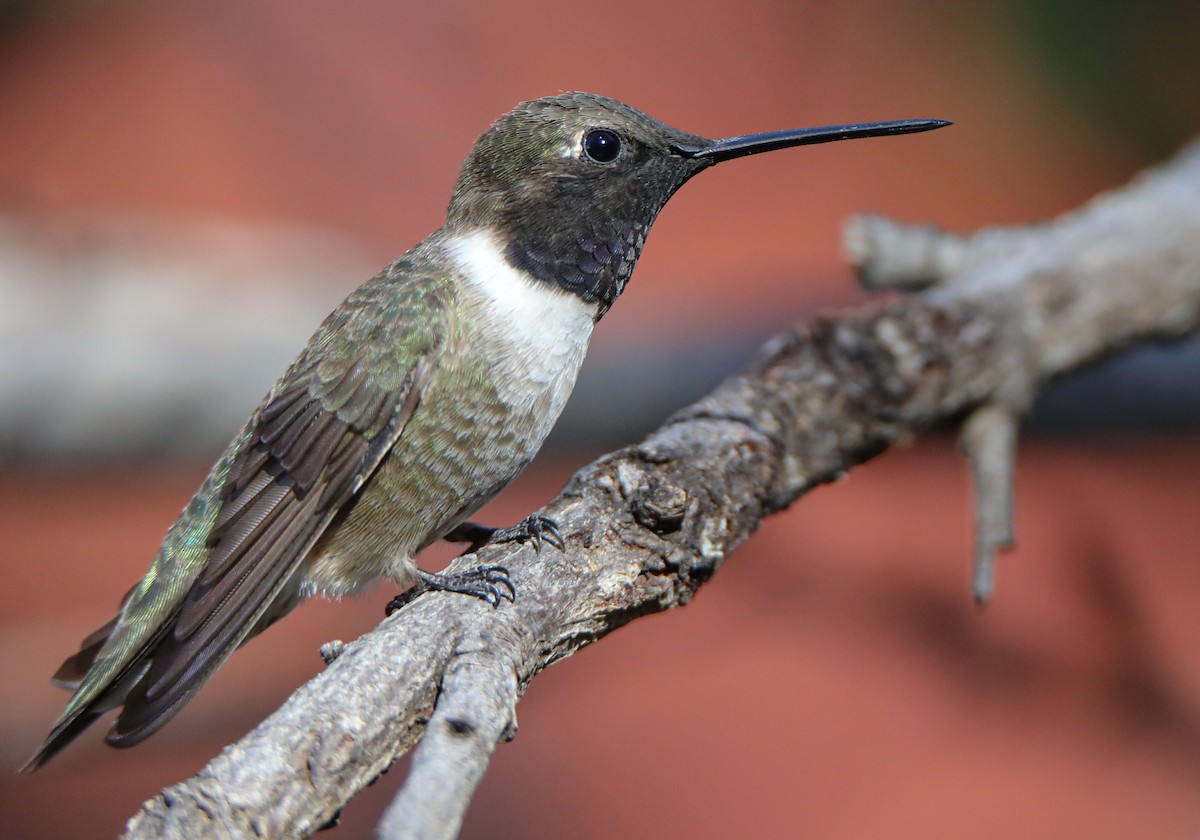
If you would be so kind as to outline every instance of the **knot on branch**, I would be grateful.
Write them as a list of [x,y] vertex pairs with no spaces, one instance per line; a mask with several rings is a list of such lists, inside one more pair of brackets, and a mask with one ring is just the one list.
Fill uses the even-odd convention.
[[347,646],[345,642],[341,640],[332,640],[322,645],[319,649],[319,654],[326,665],[330,665],[340,656]]
[[681,528],[691,502],[691,495],[678,486],[651,479],[648,483],[640,487],[632,502],[632,512],[635,520],[648,530],[660,536],[678,532]]

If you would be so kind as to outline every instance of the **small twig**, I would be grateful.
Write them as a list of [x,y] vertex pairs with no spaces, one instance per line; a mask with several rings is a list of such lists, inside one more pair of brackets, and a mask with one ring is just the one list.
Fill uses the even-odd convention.
[[845,256],[857,267],[859,283],[868,289],[893,289],[910,292],[921,291],[957,274],[961,269],[968,252],[967,242],[963,238],[950,235],[933,226],[919,226],[903,225],[874,214],[862,214],[849,219],[843,229],[842,243]]
[[981,605],[986,604],[993,594],[994,562],[997,550],[1006,549],[1015,544],[1013,490],[1016,441],[1019,415],[1008,407],[998,404],[987,404],[972,412],[963,425],[960,437],[961,445],[972,466],[976,499],[976,531],[973,582],[974,599]]
[[484,632],[470,649],[459,647],[443,678],[435,711],[416,750],[408,779],[382,817],[377,833],[380,840],[437,840],[456,837],[465,813],[464,803],[469,802],[499,740],[515,738],[518,685],[513,666],[499,655],[502,650]]

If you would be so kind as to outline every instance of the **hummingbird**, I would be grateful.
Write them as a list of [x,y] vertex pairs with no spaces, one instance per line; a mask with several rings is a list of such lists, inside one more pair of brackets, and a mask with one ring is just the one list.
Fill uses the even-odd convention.
[[508,528],[490,528],[467,519],[513,480],[535,456],[571,394],[593,330],[627,285],[653,222],[671,196],[694,175],[725,160],[806,144],[926,131],[950,124],[941,120],[904,120],[788,130],[714,140],[673,128],[621,102],[591,93],[571,92],[521,103],[480,136],[462,165],[443,226],[365,283],[331,313],[257,407],[169,530],[146,575],[125,596],[117,617],[86,638],[53,679],[74,693],[41,748],[23,769],[33,772],[108,710],[122,707],[105,739],[117,748],[135,745],[159,729],[186,704],[236,649],[310,596],[356,594],[382,576],[404,590],[443,590],[483,599],[495,607],[518,594],[506,568],[488,564],[455,574],[426,572],[413,562],[420,550],[441,539],[470,543],[469,552],[488,542],[520,541],[566,549],[555,522],[535,514]]

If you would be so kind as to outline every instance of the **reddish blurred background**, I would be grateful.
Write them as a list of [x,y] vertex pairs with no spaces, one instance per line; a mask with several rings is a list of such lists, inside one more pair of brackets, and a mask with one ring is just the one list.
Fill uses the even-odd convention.
[[[0,835],[24,838],[114,836],[144,798],[198,769],[319,669],[318,645],[368,631],[392,593],[307,605],[240,652],[165,731],[131,752],[107,749],[99,725],[34,777],[15,776],[67,699],[47,679],[82,636],[107,619],[220,448],[325,312],[371,272],[440,224],[459,163],[480,131],[516,101],[570,88],[619,97],[673,124],[713,136],[812,124],[909,117],[948,117],[957,125],[932,135],[822,146],[729,164],[687,186],[662,215],[629,291],[599,329],[580,390],[543,458],[480,518],[509,523],[551,497],[575,468],[614,444],[631,440],[738,366],[767,335],[817,308],[861,301],[838,254],[839,224],[848,213],[867,208],[960,230],[1040,220],[1070,208],[1172,151],[1200,127],[1196,3],[1050,0],[963,4],[749,0],[739,4],[397,2],[8,0],[0,15],[0,569],[0,662],[6,675],[0,737]],[[1057,388],[1038,406],[1018,464],[1018,550],[1001,558],[996,602],[979,612],[968,599],[970,488],[949,436],[886,454],[770,520],[687,609],[636,623],[540,676],[519,708],[521,736],[500,748],[463,828],[463,837],[1194,837],[1200,820],[1200,599],[1196,342],[1133,354]],[[367,837],[403,775],[398,767],[349,805],[333,837]]]

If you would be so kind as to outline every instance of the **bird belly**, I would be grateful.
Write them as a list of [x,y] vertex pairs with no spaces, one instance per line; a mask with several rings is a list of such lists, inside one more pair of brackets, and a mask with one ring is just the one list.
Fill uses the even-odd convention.
[[421,395],[419,405],[393,448],[353,501],[329,527],[310,555],[306,589],[341,595],[358,591],[383,574],[402,587],[414,582],[413,556],[469,517],[508,485],[533,459],[566,404],[584,356],[592,325],[591,311],[572,297],[569,312],[543,324],[536,345],[530,346],[527,335],[514,332],[511,320],[501,317],[467,319],[474,327],[461,336],[456,360],[443,359]]
[[414,442],[407,436],[380,465],[353,502],[330,526],[312,552],[307,584],[315,591],[339,594],[355,593],[383,574],[402,587],[412,582],[412,559],[418,551],[438,539],[494,497],[526,467],[540,443],[529,423],[514,415],[508,423],[498,424],[486,409],[466,416],[414,417],[408,428],[420,442]]

